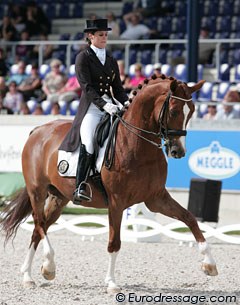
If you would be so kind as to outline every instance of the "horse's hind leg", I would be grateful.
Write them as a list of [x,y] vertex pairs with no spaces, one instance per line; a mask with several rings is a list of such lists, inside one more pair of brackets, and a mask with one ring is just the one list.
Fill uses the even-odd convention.
[[[36,237],[36,233],[35,228],[34,231],[32,235],[32,239],[27,255],[23,264],[21,268],[21,272],[23,275],[23,285],[26,287],[30,287],[35,286],[35,283],[32,278],[31,273],[32,264],[35,253],[40,240],[38,233]],[[37,237],[38,236],[38,239]]]
[[31,269],[33,258],[39,243],[42,238],[43,242],[43,246],[44,260],[41,270],[42,274],[44,278],[50,280],[54,279],[55,275],[55,269],[56,269],[54,261],[54,252],[49,241],[47,234],[47,230],[50,225],[56,221],[61,213],[63,205],[67,204],[55,196],[49,195],[46,201],[44,212],[40,214],[40,210],[39,210],[33,214],[35,224],[35,228],[32,235],[32,238],[29,250],[21,269],[21,271],[23,274],[23,280],[24,286],[31,286],[36,285],[32,279],[31,274]]
[[[34,223],[35,227],[32,236],[31,241],[27,255],[21,268],[21,272],[23,273],[23,283],[26,287],[35,285],[35,283],[32,278],[31,275],[31,271],[33,259],[40,241],[45,238],[45,221],[43,213],[44,209],[44,203],[45,199],[40,200],[41,197],[47,197],[45,196],[41,196],[35,192],[29,192],[32,205],[33,209],[33,215]],[[45,200],[49,202],[49,197]],[[34,203],[38,201],[38,205]],[[41,202],[42,204],[39,203]]]
[[192,213],[185,209],[176,201],[169,194],[165,188],[162,194],[161,198],[150,201],[145,203],[150,210],[154,212],[158,212],[162,214],[172,218],[177,219],[185,223],[189,228],[193,234],[195,238],[198,243],[199,250],[204,256],[204,258],[202,266],[202,270],[208,275],[214,276],[218,274],[215,261],[212,256],[210,249],[201,231],[195,218]]
[[[52,280],[55,278],[55,274],[56,266],[54,260],[54,251],[51,245],[48,237],[46,233],[43,239],[43,248],[44,260],[41,268],[41,272],[43,276],[46,280]],[[46,232],[49,227],[58,219],[62,211],[63,205],[64,207],[67,203],[69,201],[65,199],[61,199],[55,195],[49,194],[48,200],[44,210],[46,222]]]

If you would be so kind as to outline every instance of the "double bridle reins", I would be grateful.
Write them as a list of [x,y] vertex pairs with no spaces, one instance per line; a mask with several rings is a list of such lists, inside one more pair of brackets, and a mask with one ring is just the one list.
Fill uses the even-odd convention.
[[[169,136],[186,136],[187,132],[186,130],[178,129],[169,129],[167,126],[167,121],[169,110],[169,103],[171,98],[177,99],[185,102],[189,102],[192,101],[192,98],[188,99],[181,98],[173,95],[169,92],[164,102],[160,112],[158,121],[159,123],[159,131],[158,133],[146,130],[135,126],[127,122],[118,114],[116,114],[116,115],[120,121],[127,129],[138,137],[146,141],[160,149],[164,146],[167,146],[169,143]],[[164,144],[160,143],[159,144],[153,141],[138,133],[137,131],[140,131],[146,134],[155,136],[161,140],[163,139],[164,140]]]

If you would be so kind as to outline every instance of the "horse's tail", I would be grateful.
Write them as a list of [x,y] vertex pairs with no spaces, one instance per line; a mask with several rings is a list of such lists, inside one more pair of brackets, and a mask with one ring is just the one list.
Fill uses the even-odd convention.
[[19,226],[26,218],[26,217],[30,215],[32,208],[29,195],[28,194],[26,187],[25,187],[19,191],[12,199],[10,203],[6,205],[6,206],[2,211],[0,215],[0,229],[4,231],[6,236],[5,239],[5,244],[11,237],[15,237],[16,234]]

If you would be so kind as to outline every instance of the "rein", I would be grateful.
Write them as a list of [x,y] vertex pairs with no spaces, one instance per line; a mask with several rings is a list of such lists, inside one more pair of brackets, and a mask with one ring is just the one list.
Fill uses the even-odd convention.
[[[193,99],[184,99],[173,95],[169,92],[164,102],[160,112],[158,122],[159,120],[159,131],[158,133],[146,130],[135,126],[125,121],[122,117],[122,116],[117,113],[115,115],[123,125],[127,129],[138,137],[155,146],[160,149],[164,146],[167,146],[169,143],[169,136],[186,136],[187,132],[186,130],[168,129],[167,126],[167,119],[169,108],[169,104],[170,98],[173,98],[178,99],[182,101],[187,102],[191,101]],[[159,144],[155,142],[150,140],[144,136],[136,132],[140,131],[146,134],[152,135],[156,136],[156,137],[164,140],[164,144],[160,143]]]

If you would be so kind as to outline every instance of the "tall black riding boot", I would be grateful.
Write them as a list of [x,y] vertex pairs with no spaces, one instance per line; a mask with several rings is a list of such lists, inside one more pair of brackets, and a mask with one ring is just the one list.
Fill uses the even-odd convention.
[[86,182],[90,173],[92,166],[93,154],[89,154],[86,150],[85,145],[81,144],[80,149],[77,171],[76,176],[76,190],[74,191],[73,198],[73,203],[77,205],[81,205],[81,201],[90,201],[92,200],[91,196],[91,190],[89,186],[89,190],[90,192],[87,192],[87,188],[88,184]]

